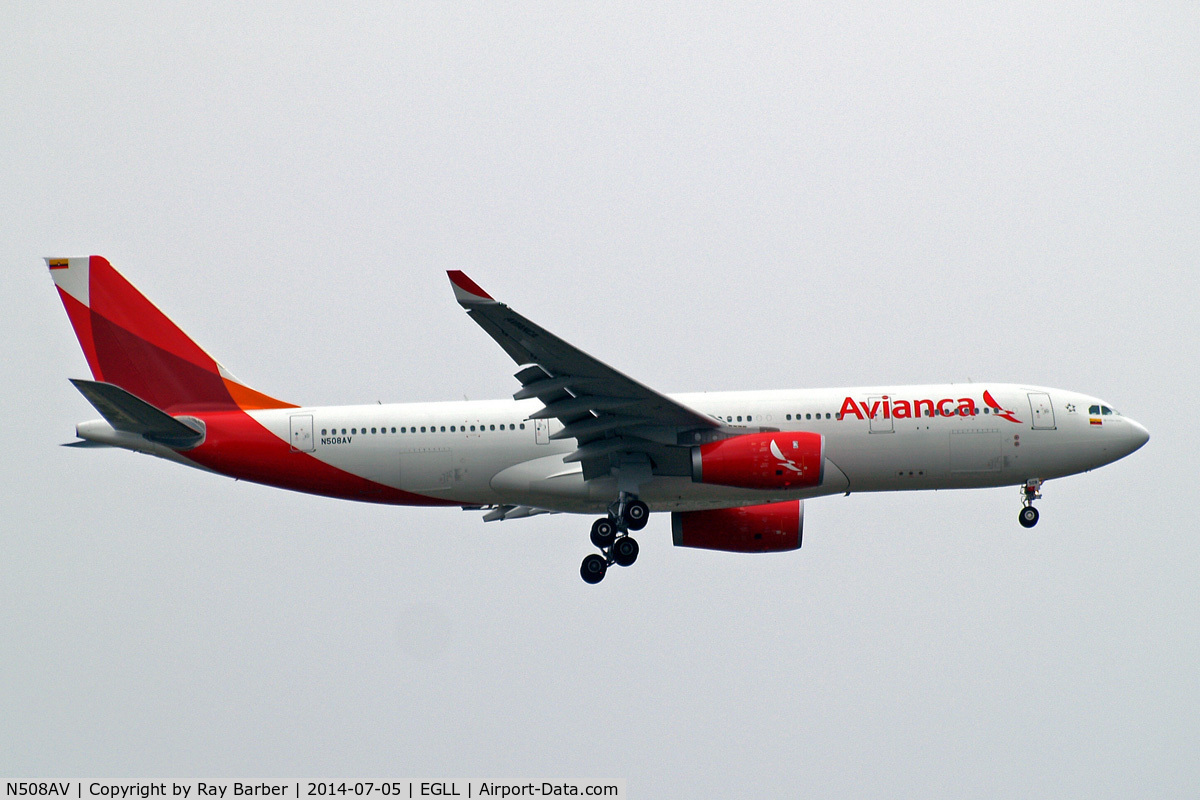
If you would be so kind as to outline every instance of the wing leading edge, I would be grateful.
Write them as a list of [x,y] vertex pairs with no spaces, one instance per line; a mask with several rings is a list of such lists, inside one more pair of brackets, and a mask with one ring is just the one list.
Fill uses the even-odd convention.
[[690,475],[690,455],[687,446],[721,437],[722,422],[669,398],[587,354],[491,297],[461,271],[448,271],[457,301],[520,367],[515,375],[522,387],[512,396],[517,400],[537,398],[544,407],[530,416],[534,419],[558,419],[564,427],[550,436],[555,439],[576,439],[577,449],[563,458],[566,462],[582,462],[585,480],[610,474],[614,468],[648,462],[653,474]]

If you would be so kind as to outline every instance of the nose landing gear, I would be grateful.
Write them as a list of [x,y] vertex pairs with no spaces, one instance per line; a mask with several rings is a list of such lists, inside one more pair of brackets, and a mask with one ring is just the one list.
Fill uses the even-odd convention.
[[1029,479],[1022,488],[1023,507],[1019,515],[1019,523],[1026,528],[1032,528],[1037,524],[1040,515],[1037,509],[1033,506],[1033,502],[1042,498],[1040,490],[1043,482],[1039,479]]
[[636,561],[640,549],[636,540],[629,536],[629,531],[641,530],[646,526],[649,516],[649,507],[629,493],[622,492],[617,502],[610,506],[608,516],[597,519],[591,527],[591,542],[602,552],[589,555],[582,562],[580,572],[582,579],[589,584],[595,584],[603,579],[609,566],[613,564],[624,567],[630,566]]

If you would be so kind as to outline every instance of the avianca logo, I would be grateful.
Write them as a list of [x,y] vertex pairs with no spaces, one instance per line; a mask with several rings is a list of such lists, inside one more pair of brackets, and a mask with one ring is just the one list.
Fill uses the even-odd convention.
[[[770,450],[773,456],[779,460],[779,466],[787,469],[799,474],[804,470],[794,461],[786,457],[782,452],[777,442],[773,438],[770,442]],[[797,443],[793,443],[793,447],[798,446]]]
[[1013,416],[1013,412],[1009,410],[1003,410],[999,404],[994,399],[990,392],[985,390],[983,394],[984,401],[992,408],[995,415],[1014,423],[1020,424],[1020,420]]
[[[852,415],[860,420],[874,419],[880,416],[884,419],[902,419],[926,416],[950,416],[954,415],[973,416],[979,413],[978,407],[972,397],[936,399],[894,400],[885,395],[869,404],[864,401],[857,401],[850,397],[846,397],[840,410],[840,418],[844,420]],[[1001,408],[989,391],[984,390],[983,401],[996,417],[1015,423],[1020,424],[1020,420],[1015,417],[1012,411]]]

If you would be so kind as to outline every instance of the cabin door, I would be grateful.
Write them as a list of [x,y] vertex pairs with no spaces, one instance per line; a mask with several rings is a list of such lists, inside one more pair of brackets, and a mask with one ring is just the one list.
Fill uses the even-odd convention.
[[295,415],[290,417],[290,443],[292,452],[313,452],[315,448],[315,442],[313,434],[313,415]]
[[875,409],[870,418],[870,433],[889,433],[894,432],[894,422],[889,412],[885,417],[884,408],[884,401],[882,396],[874,396],[867,399],[867,410]]
[[1041,392],[1032,392],[1027,395],[1030,403],[1033,429],[1055,429],[1056,427],[1053,409],[1049,395]]

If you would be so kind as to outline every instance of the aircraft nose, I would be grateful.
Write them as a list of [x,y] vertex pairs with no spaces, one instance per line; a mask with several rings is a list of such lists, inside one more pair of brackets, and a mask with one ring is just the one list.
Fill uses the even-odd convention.
[[1140,424],[1132,420],[1128,420],[1129,440],[1131,447],[1130,452],[1137,450],[1147,443],[1150,437],[1148,430]]

